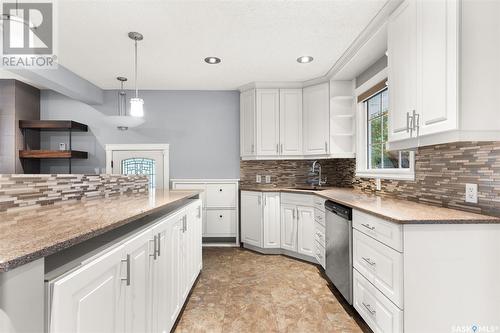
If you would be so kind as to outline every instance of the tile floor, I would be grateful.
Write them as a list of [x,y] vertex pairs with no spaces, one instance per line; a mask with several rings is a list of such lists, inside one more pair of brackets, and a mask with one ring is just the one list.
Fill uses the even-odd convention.
[[320,274],[319,269],[314,265],[278,255],[264,255],[238,248],[205,248],[203,254],[203,270],[174,332],[308,332],[362,332],[361,328],[337,300]]

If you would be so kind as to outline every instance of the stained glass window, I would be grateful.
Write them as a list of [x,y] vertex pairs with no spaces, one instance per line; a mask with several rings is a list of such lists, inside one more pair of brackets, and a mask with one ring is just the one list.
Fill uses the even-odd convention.
[[155,176],[156,172],[155,167],[155,160],[146,158],[130,158],[128,159],[122,160],[122,166],[121,164],[122,173],[128,175],[128,174],[145,175],[149,176],[149,181],[150,187],[155,187]]

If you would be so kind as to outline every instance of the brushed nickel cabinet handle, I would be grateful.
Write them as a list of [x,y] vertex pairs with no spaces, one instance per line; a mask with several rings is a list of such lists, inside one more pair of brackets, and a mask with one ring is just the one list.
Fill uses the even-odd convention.
[[372,266],[376,265],[376,263],[369,258],[362,257],[362,259],[368,263],[368,264]]
[[153,257],[154,260],[158,259],[157,258],[157,235],[154,235],[152,242],[153,240],[153,254],[150,254],[150,257]]
[[376,313],[376,311],[371,309],[371,305],[369,304],[365,304],[367,303],[362,302],[363,305],[368,311],[371,315],[375,315]]
[[276,151],[279,155],[279,144],[276,144]]
[[159,257],[161,254],[161,233],[158,233],[157,238],[157,256]]
[[131,281],[130,276],[131,267],[130,266],[130,254],[127,254],[126,259],[123,259],[120,261],[125,262],[126,262],[126,277],[121,279],[122,281],[126,281],[126,285],[129,286],[130,286]]
[[373,231],[374,229],[375,231],[375,227],[373,226],[368,225],[370,224],[361,224],[362,226],[368,229]]

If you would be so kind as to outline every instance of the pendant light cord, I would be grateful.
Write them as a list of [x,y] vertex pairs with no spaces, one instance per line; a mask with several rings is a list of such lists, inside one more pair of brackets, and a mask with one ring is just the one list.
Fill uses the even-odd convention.
[[134,97],[138,98],[138,94],[137,81],[137,39],[135,39],[135,90],[136,96]]

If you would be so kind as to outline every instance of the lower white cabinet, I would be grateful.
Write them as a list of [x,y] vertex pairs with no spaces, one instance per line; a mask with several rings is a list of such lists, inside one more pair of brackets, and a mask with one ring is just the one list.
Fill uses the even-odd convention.
[[49,282],[51,297],[49,309],[49,332],[168,332],[172,327],[201,268],[201,230],[202,214],[201,201],[197,200],[182,209],[97,255],[77,268]]
[[[296,254],[299,258],[322,264],[324,260],[324,254],[322,256],[323,260],[319,259],[317,255],[315,221],[315,210],[311,195],[305,195],[273,192],[241,191],[241,217],[242,243],[262,249],[285,249],[290,256]],[[274,250],[270,253],[277,253]],[[324,253],[324,249],[319,252]]]
[[279,193],[269,192],[264,193],[251,191],[241,191],[241,218],[242,242],[261,248],[280,248],[280,225],[279,220],[280,210],[280,197]]
[[297,206],[297,251],[301,254],[310,256],[314,256],[315,240],[314,207]]
[[297,219],[296,206],[292,204],[281,204],[281,248],[291,251],[297,252]]

